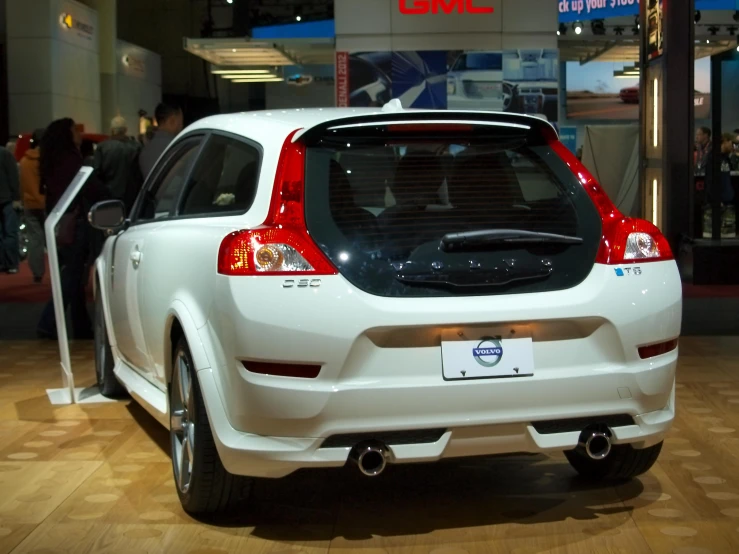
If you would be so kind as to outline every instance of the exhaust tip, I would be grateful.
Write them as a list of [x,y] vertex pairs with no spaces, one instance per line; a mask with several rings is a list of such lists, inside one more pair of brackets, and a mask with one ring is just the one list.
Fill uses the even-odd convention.
[[594,460],[601,460],[607,457],[610,453],[612,447],[610,433],[606,431],[586,429],[581,435],[578,445],[585,453],[588,457]]
[[388,456],[388,451],[386,447],[379,443],[365,443],[356,446],[352,451],[350,458],[354,461],[363,475],[369,477],[374,477],[380,475],[386,468]]

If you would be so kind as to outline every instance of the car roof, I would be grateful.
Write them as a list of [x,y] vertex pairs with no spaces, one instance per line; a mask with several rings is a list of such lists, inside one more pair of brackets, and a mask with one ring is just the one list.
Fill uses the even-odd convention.
[[[278,109],[210,116],[193,123],[183,132],[188,133],[200,130],[220,130],[251,139],[261,143],[277,140],[283,141],[286,136],[296,129],[309,129],[325,123],[349,118],[394,115],[401,118],[403,114],[417,114],[425,112],[432,116],[443,114],[458,113],[468,119],[476,114],[483,116],[487,119],[495,116],[497,112],[483,111],[429,110],[406,109],[386,110],[379,108],[305,108],[303,109]],[[500,112],[499,115],[509,121],[513,118],[520,119],[523,123],[542,122],[539,118],[533,116]]]

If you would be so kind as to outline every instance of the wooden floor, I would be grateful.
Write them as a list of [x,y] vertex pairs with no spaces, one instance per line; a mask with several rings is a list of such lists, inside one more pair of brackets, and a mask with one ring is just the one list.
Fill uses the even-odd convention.
[[[623,487],[592,487],[577,480],[563,457],[523,456],[392,467],[380,478],[369,481],[348,470],[303,472],[284,480],[258,483],[250,509],[208,522],[198,522],[180,511],[166,449],[168,434],[135,404],[125,403],[52,407],[44,390],[61,384],[55,343],[0,342],[0,553],[175,553],[180,554],[337,552],[439,554],[489,553],[673,553],[678,554],[739,553],[739,338],[683,340],[678,380],[679,416],[653,472]],[[92,379],[91,344],[74,345],[74,363],[88,385]]]

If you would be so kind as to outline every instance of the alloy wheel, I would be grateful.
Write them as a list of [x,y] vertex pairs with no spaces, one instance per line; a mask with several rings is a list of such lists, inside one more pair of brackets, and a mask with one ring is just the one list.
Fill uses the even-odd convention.
[[171,396],[171,412],[170,421],[173,463],[175,478],[178,488],[182,494],[186,494],[191,485],[195,447],[194,430],[193,394],[190,365],[183,353],[179,352],[175,360]]

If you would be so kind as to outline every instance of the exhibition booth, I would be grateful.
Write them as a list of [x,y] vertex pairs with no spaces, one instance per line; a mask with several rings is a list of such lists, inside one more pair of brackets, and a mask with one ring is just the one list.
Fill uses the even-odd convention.
[[159,55],[134,45],[118,40],[116,34],[116,3],[93,0],[78,2],[74,0],[52,0],[34,3],[34,17],[28,17],[28,2],[5,1],[7,28],[7,77],[9,112],[9,133],[14,134],[30,133],[35,129],[46,127],[54,118],[71,117],[89,133],[107,133],[110,120],[117,115],[124,115],[129,125],[129,134],[138,134],[140,111],[152,113],[161,99],[161,63]]
[[[663,217],[661,177],[654,188],[639,185],[656,181],[639,168],[646,155],[639,124],[650,123],[656,109],[648,100],[663,110],[660,96],[647,96],[640,52],[645,51],[647,60],[659,60],[662,50],[663,2],[648,5],[648,32],[642,48],[638,2],[590,4],[552,1],[559,10],[541,10],[541,3],[491,1],[471,3],[400,3],[389,0],[373,3],[347,0],[336,4],[334,21],[256,28],[252,38],[238,43],[224,39],[187,39],[186,50],[210,62],[228,90],[261,83],[267,109],[342,106],[354,107],[381,106],[395,97],[407,108],[444,109],[478,109],[532,114],[546,119],[558,129],[561,140],[584,160],[587,167],[604,183],[626,213],[645,216],[661,226]],[[732,88],[739,17],[737,0],[696,0],[694,19],[693,128],[712,128],[715,138],[739,128],[739,102],[729,92]],[[681,230],[679,240],[691,243],[695,240],[730,241],[738,236],[733,201],[712,210],[705,196],[705,170],[698,162],[688,230]],[[716,94],[716,68],[720,66],[725,94]],[[732,188],[739,193],[739,171],[732,171]],[[659,126],[667,125],[670,117],[667,113]],[[714,230],[714,212],[719,223]]]

